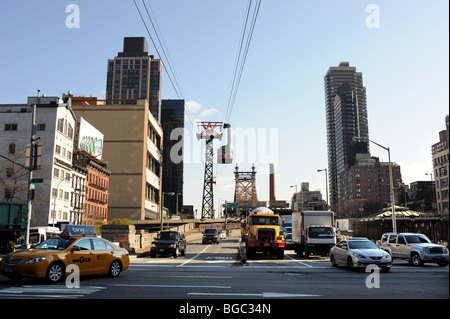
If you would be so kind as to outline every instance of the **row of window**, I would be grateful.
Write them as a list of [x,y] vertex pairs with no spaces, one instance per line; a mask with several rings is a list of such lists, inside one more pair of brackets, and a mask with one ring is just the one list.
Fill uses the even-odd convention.
[[69,123],[68,123],[66,119],[60,118],[57,123],[57,131],[63,134],[71,139],[73,139],[74,130],[73,129],[72,125]]
[[101,189],[108,189],[109,181],[107,178],[101,176],[91,172],[89,172],[89,174],[87,176],[87,182],[88,182],[90,186],[94,186]]
[[61,157],[66,158],[70,161],[72,161],[72,152],[68,151],[65,147],[61,147],[60,145],[56,145],[55,149],[55,153],[58,155],[63,156]]
[[[18,124],[14,123],[8,123],[4,125],[4,130],[7,131],[17,131],[18,129]],[[45,124],[37,124],[37,130],[40,131],[45,131]]]
[[149,184],[147,182],[146,187],[146,189],[145,198],[158,204],[159,204],[159,190],[158,190]]

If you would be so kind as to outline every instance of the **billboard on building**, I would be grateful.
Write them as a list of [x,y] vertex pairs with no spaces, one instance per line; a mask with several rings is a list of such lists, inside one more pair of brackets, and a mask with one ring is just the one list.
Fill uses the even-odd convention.
[[78,148],[86,152],[99,159],[102,159],[103,149],[103,143],[104,135],[87,121],[80,116],[79,135],[78,144]]

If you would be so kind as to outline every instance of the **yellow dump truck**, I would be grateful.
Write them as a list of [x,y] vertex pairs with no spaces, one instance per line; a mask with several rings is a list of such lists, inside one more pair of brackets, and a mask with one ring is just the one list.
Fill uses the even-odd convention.
[[247,231],[246,242],[246,247],[247,257],[250,258],[254,257],[256,253],[259,253],[275,255],[280,259],[284,259],[285,239],[282,233],[282,222],[280,216],[269,209],[265,207],[258,207],[251,211],[247,219],[246,226]]

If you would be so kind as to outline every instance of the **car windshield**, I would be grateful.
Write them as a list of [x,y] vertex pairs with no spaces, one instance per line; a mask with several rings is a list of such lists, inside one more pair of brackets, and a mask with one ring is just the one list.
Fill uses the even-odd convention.
[[280,225],[280,218],[276,216],[263,216],[265,217],[259,216],[255,216],[251,217],[251,224],[256,225]]
[[53,238],[45,241],[35,247],[35,248],[42,249],[63,250],[69,247],[75,240],[74,238]]
[[175,232],[162,232],[158,235],[157,239],[162,240],[176,240],[177,238],[177,233]]
[[205,232],[205,234],[216,234],[218,233],[218,229],[206,229]]
[[372,242],[368,240],[363,240],[365,241],[348,241],[349,250],[350,249],[379,249],[379,247],[375,244]]
[[311,227],[309,230],[309,237],[312,238],[330,238],[334,237],[334,232],[332,227]]
[[407,235],[405,236],[408,243],[431,243],[431,241],[424,235]]

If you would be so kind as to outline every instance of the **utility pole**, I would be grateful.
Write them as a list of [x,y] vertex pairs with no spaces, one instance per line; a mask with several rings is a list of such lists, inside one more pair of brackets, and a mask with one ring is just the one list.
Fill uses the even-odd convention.
[[[27,223],[27,227],[25,235],[25,243],[27,249],[30,243],[29,241],[30,229],[31,218],[32,206],[32,186],[33,172],[35,152],[34,142],[35,142],[37,130],[36,121],[36,104],[32,104],[32,123],[31,127],[30,146],[29,166],[28,168],[29,174],[28,179],[28,183],[27,202],[28,206]],[[40,90],[38,90],[38,104],[40,97]]]

